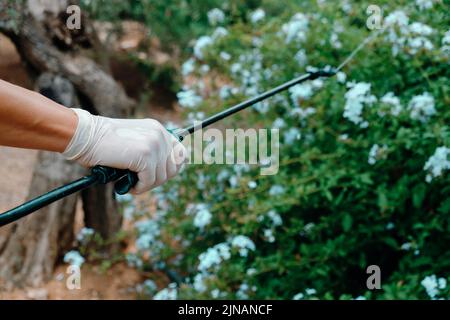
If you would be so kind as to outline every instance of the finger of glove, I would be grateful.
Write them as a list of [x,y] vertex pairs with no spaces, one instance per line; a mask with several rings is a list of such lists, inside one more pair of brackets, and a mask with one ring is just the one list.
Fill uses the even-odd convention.
[[166,161],[160,161],[156,168],[156,181],[154,185],[154,187],[160,186],[161,185],[165,182],[166,182],[168,178],[167,175]]
[[167,172],[167,178],[169,179],[173,177],[177,174],[178,170],[177,171],[177,166],[174,160],[173,159],[172,155],[167,158],[166,166]]
[[141,194],[153,188],[156,182],[156,169],[154,165],[150,164],[149,163],[148,169],[138,173],[138,181],[137,183],[131,191],[132,194]]
[[175,164],[178,168],[179,167],[186,161],[187,155],[187,150],[183,144],[174,138],[172,141],[171,159]]

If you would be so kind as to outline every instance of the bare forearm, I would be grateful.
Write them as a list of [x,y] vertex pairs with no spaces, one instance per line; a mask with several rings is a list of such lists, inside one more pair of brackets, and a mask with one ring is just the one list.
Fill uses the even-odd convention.
[[77,116],[73,111],[52,101],[37,93],[11,84],[4,81],[0,80],[0,145],[10,146],[24,148],[63,152],[70,141],[76,129],[77,123]]

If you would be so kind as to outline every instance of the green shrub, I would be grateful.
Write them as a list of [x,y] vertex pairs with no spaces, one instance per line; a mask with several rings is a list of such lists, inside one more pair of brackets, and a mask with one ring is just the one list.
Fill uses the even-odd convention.
[[[420,9],[414,2],[381,2],[386,16],[398,21],[360,53],[337,77],[309,82],[223,122],[224,127],[279,127],[281,140],[280,169],[276,176],[259,176],[259,166],[234,165],[188,165],[182,175],[156,192],[158,211],[153,217],[144,212],[137,223],[137,253],[128,257],[141,268],[160,268],[171,271],[184,279],[177,289],[173,284],[156,298],[174,297],[175,292],[182,298],[290,299],[295,298],[349,299],[359,296],[372,299],[408,298],[449,298],[448,273],[450,269],[450,254],[447,247],[450,240],[450,161],[450,116],[448,7],[436,0],[433,9]],[[187,82],[180,103],[186,106],[186,117],[190,119],[214,113],[247,97],[289,80],[312,67],[337,66],[370,32],[365,28],[367,2],[304,1],[298,5],[293,1],[281,9],[278,1],[262,1],[267,17],[254,23],[248,17],[223,29],[209,31],[209,36],[194,45],[194,57],[183,67]],[[382,290],[368,291],[366,267],[373,264],[381,266]],[[410,19],[406,25],[401,25],[401,15],[392,12],[410,3],[404,11]]]

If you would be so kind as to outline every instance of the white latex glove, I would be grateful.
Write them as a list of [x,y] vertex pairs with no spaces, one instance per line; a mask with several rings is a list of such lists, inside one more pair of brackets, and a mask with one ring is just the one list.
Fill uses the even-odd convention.
[[131,192],[135,194],[142,193],[160,185],[176,175],[179,171],[185,159],[186,153],[184,146],[157,121],[152,119],[114,119],[92,115],[83,109],[72,109],[78,116],[78,123],[76,131],[71,141],[62,154],[69,160],[75,160],[84,166],[91,167],[98,165],[102,165],[118,169],[128,169],[138,174],[138,182]]

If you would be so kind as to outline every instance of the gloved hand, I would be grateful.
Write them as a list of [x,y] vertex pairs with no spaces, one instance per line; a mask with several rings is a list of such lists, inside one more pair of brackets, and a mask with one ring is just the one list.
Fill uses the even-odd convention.
[[91,167],[102,165],[119,169],[128,169],[138,174],[138,182],[131,192],[135,194],[142,193],[160,185],[176,175],[184,162],[186,155],[186,150],[183,145],[162,126],[158,121],[151,119],[134,120],[130,119],[114,119],[92,115],[87,111],[79,109],[72,109],[78,116],[78,123],[76,131],[70,142],[62,154],[69,160],[75,160],[84,166]]

